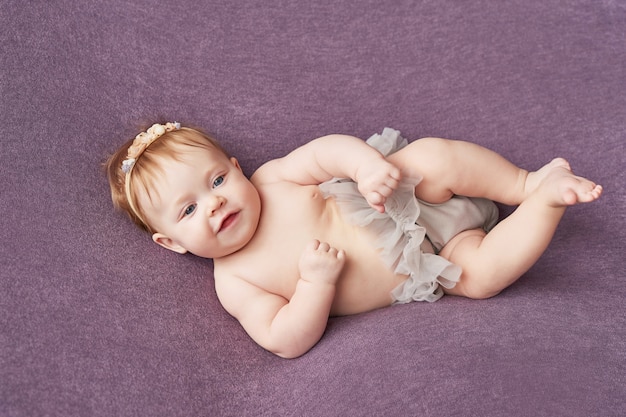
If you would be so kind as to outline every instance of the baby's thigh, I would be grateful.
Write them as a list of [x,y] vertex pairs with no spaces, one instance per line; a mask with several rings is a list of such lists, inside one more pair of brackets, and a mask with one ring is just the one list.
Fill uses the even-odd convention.
[[484,290],[485,286],[484,278],[488,275],[483,273],[483,267],[479,253],[479,248],[486,234],[482,229],[471,229],[458,234],[445,245],[440,252],[439,255],[447,259],[451,262],[461,267],[463,271],[459,282],[452,288],[444,290],[446,294],[463,296],[476,299],[487,298],[492,295]]
[[486,235],[486,233],[481,227],[460,232],[447,242],[440,252],[439,255],[462,267],[466,266],[471,263],[475,257],[475,252],[482,242]]
[[405,178],[422,178],[414,191],[417,198],[430,203],[442,203],[454,196],[448,183],[452,169],[449,163],[449,141],[437,138],[424,138],[413,142],[397,152],[388,156],[387,160],[399,168]]

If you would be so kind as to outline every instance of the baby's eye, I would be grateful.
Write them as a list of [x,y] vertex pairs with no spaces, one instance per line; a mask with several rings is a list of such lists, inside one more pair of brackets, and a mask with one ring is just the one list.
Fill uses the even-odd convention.
[[217,187],[222,184],[224,180],[224,176],[220,175],[214,180],[213,185],[214,188]]
[[184,216],[188,216],[192,214],[195,211],[196,205],[189,205],[184,211]]

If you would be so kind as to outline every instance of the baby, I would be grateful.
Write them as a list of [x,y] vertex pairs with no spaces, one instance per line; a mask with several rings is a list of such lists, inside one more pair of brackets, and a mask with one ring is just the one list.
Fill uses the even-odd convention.
[[[386,129],[366,142],[348,135],[329,135],[314,140],[283,157],[263,164],[248,180],[236,159],[227,155],[216,141],[197,130],[171,123],[155,125],[124,145],[106,162],[114,205],[128,213],[135,223],[149,232],[154,242],[169,250],[213,259],[216,291],[223,306],[258,344],[281,357],[293,358],[305,353],[319,341],[325,330],[329,316],[354,314],[413,300],[435,301],[445,293],[479,299],[492,297],[514,282],[536,262],[548,245],[567,206],[593,201],[601,197],[602,187],[573,174],[565,159],[555,159],[534,173],[520,169],[497,154],[472,143],[425,137],[409,144],[394,129]],[[491,200],[518,207],[511,215],[496,225],[497,210]]]

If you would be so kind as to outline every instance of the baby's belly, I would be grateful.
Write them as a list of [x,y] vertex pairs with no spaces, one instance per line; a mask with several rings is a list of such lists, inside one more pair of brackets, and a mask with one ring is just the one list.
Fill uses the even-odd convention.
[[335,219],[337,223],[328,239],[330,244],[345,251],[346,255],[346,263],[337,284],[336,296],[331,309],[331,315],[346,315],[359,313],[387,306],[392,303],[391,291],[406,280],[407,276],[394,273],[391,267],[385,264],[373,244],[375,238],[365,229],[346,224],[339,215]]
[[[254,241],[228,261],[220,260],[222,268],[233,270],[235,275],[245,277],[250,283],[271,293],[280,295],[289,300],[295,292],[300,275],[298,267],[299,259],[306,245],[313,239],[324,241],[338,249],[343,249],[346,254],[346,263],[336,283],[336,294],[331,310],[331,315],[345,315],[359,313],[390,305],[392,301],[390,293],[393,289],[405,280],[405,276],[396,275],[382,260],[373,244],[374,238],[367,230],[349,224],[344,221],[333,199],[324,199],[316,187],[299,187],[286,190],[280,189],[283,195],[288,193],[289,198],[269,198],[265,201],[263,218]],[[223,266],[228,262],[230,266]]]
[[373,310],[391,305],[393,301],[390,294],[392,290],[406,280],[407,276],[396,275],[387,271],[381,271],[381,273],[376,275],[370,270],[366,275],[362,275],[351,277],[346,277],[337,284],[337,293],[331,309],[330,316],[338,316],[355,314]]

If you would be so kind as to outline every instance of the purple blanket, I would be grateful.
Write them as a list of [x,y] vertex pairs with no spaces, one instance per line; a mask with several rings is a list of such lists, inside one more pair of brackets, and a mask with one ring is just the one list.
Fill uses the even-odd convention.
[[[0,416],[381,416],[622,416],[626,414],[626,175],[626,4],[622,0],[408,1],[206,1],[112,0],[104,2],[5,0],[0,7],[0,110],[2,130],[0,201],[2,244],[0,267]],[[569,159],[575,171],[605,186],[601,201],[569,209],[544,257],[513,286],[486,302],[447,297],[433,304],[415,303],[332,320],[324,337],[306,356],[286,361],[260,349],[219,305],[213,287],[211,261],[164,251],[113,210],[101,163],[110,151],[138,132],[138,125],[158,118],[199,126],[219,137],[250,175],[264,160],[275,158],[316,137],[335,132],[366,138],[390,125],[411,139],[432,135],[467,140],[489,147],[525,168],[536,169],[557,155]]]

